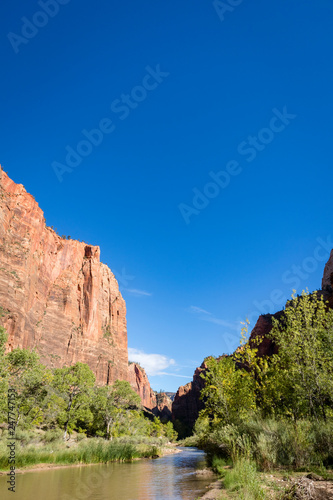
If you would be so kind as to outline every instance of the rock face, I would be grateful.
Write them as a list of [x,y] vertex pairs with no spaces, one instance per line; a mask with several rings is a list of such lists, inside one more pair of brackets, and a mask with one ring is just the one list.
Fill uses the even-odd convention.
[[160,417],[163,421],[167,421],[171,420],[172,414],[172,401],[166,392],[156,393],[156,407],[152,410],[155,415]]
[[151,409],[155,408],[157,403],[155,394],[153,390],[151,389],[149,381],[145,371],[142,367],[135,363],[131,363],[128,367],[128,379],[132,387],[140,396],[144,407]]
[[328,261],[325,266],[324,271],[322,282],[322,289],[324,290],[328,290],[332,291],[333,283],[333,250],[332,250]]
[[165,392],[165,393],[171,401],[172,403],[176,395],[176,393],[172,392]]
[[111,270],[100,262],[100,250],[98,246],[93,246],[74,240],[67,240],[60,237],[50,228],[46,226],[43,213],[32,195],[28,194],[22,185],[16,184],[0,169],[0,289],[1,323],[6,329],[9,336],[8,347],[9,351],[16,347],[36,349],[41,357],[41,361],[50,366],[59,367],[80,361],[88,364],[93,371],[99,384],[109,384],[118,379],[128,380],[128,359],[125,303],[119,291],[118,284]]
[[118,379],[127,380],[141,397],[144,406],[151,410],[156,407],[156,399],[144,370],[136,365],[128,365],[126,306],[114,275],[108,267],[100,262],[100,248],[81,242],[62,238],[51,228],[46,226],[43,213],[34,198],[20,185],[14,183],[0,167],[0,323],[8,332],[8,351],[17,347],[34,349],[38,352],[43,363],[51,367],[69,366],[79,361],[88,364],[94,373],[98,384],[111,384]]
[[179,388],[172,404],[172,417],[173,421],[178,420],[186,424],[190,429],[193,427],[201,409],[203,409],[204,405],[200,398],[200,393],[204,385],[204,381],[200,374],[204,372],[207,367],[207,365],[203,362],[201,366],[194,371],[193,381]]
[[[258,350],[258,356],[272,355],[277,353],[277,348],[273,341],[267,337],[273,326],[272,322],[272,318],[280,319],[282,313],[281,311],[273,315],[267,314],[259,316],[258,320],[251,333],[250,338],[250,344]],[[259,345],[254,340],[261,338]]]

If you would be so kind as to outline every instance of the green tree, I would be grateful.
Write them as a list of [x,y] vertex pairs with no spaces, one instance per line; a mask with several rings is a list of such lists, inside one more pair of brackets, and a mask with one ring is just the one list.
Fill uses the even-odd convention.
[[220,422],[223,424],[229,424],[246,418],[256,409],[255,382],[251,372],[245,369],[237,368],[234,359],[226,356],[219,360],[212,358],[208,359],[207,364],[208,368],[206,372],[203,376],[205,380],[205,386],[201,392],[201,396],[205,403],[205,407],[202,413],[202,417],[208,417],[216,422]]
[[140,397],[132,388],[129,382],[117,380],[112,386],[98,387],[95,393],[95,409],[99,418],[102,420],[106,433],[106,439],[112,439],[115,426],[124,422],[127,417],[129,424],[131,420],[131,411],[141,409],[142,406]]
[[7,359],[5,355],[6,344],[8,336],[5,329],[0,326],[0,420],[1,422],[6,419],[7,409],[7,401],[8,379],[8,374]]
[[24,425],[30,425],[40,423],[43,419],[44,405],[44,401],[47,394],[47,389],[52,379],[52,374],[44,365],[40,363],[38,353],[24,349],[17,348],[6,355],[8,378],[8,384],[11,389],[15,389],[16,393],[15,410],[17,416],[16,421],[16,426],[20,422]]
[[295,421],[303,417],[312,417],[318,420],[321,416],[326,421],[327,413],[327,408],[332,407],[333,399],[333,310],[328,308],[320,294],[316,292],[312,294],[303,291],[301,296],[292,295],[292,300],[288,303],[283,315],[280,320],[273,319],[273,328],[269,336],[278,345],[278,354],[273,356],[274,371],[271,372],[271,384],[274,388],[273,397],[280,412],[293,416]]
[[176,441],[178,436],[178,434],[174,428],[174,427],[171,421],[170,421],[165,424],[164,425],[164,432],[169,441]]
[[93,388],[95,381],[95,377],[88,365],[78,362],[74,366],[59,368],[54,371],[54,376],[52,384],[56,403],[59,409],[57,418],[59,423],[64,428],[64,441],[67,437],[67,433],[74,429],[78,421],[91,421],[93,416],[90,410],[90,403],[93,392]]
[[153,422],[151,422],[150,429],[150,436],[156,437],[160,437],[164,434],[163,429],[163,425],[160,419],[160,418],[155,416]]
[[199,439],[203,439],[209,434],[210,428],[210,421],[208,416],[203,414],[201,410],[198,418],[195,423],[194,428],[194,433]]

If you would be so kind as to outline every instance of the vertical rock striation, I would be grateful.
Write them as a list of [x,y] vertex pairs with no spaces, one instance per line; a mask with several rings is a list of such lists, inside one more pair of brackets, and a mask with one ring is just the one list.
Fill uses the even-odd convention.
[[0,289],[1,323],[6,329],[9,336],[8,347],[9,351],[16,347],[36,349],[45,365],[59,367],[80,361],[88,364],[93,371],[99,384],[109,384],[118,379],[128,380],[128,362],[126,316],[126,306],[119,290],[117,281],[109,268],[100,262],[100,250],[98,246],[91,246],[79,241],[63,239],[45,224],[43,213],[32,195],[28,194],[22,185],[15,183],[0,169]]
[[145,371],[142,367],[135,363],[131,363],[128,367],[128,379],[132,387],[140,396],[144,407],[145,407],[151,410],[156,407],[156,397],[154,391],[151,389],[149,381]]

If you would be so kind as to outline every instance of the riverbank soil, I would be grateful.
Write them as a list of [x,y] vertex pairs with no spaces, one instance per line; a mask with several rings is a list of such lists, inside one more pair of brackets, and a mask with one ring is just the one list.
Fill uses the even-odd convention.
[[223,482],[222,480],[218,480],[211,484],[209,489],[200,500],[222,500],[230,497],[227,496],[225,490],[223,492],[222,488],[223,486]]
[[270,495],[276,495],[270,498],[282,498],[282,500],[296,499],[303,500],[328,500],[333,499],[333,481],[327,481],[315,474],[311,473],[305,475],[302,473],[289,478],[283,477],[273,474],[266,474],[264,480],[264,485]]

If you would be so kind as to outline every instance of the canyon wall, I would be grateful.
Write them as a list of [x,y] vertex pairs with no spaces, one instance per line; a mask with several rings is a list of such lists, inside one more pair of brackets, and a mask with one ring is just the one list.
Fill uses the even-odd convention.
[[153,409],[157,406],[156,397],[154,391],[151,389],[149,381],[145,371],[142,367],[135,363],[131,363],[128,367],[128,373],[129,381],[133,389],[140,395],[143,405],[144,406],[149,409]]
[[45,365],[57,367],[67,365],[80,361],[88,364],[94,373],[99,384],[109,384],[118,379],[128,380],[128,362],[126,316],[126,306],[119,290],[117,281],[109,268],[100,262],[100,250],[98,246],[89,245],[79,241],[63,239],[50,228],[46,226],[43,214],[33,196],[27,193],[23,186],[15,183],[1,169],[0,174],[0,289],[1,323],[9,334],[8,349],[11,350],[16,347],[36,349]]
[[153,408],[153,413],[161,418],[161,420],[165,422],[171,420],[172,416],[172,401],[166,392],[160,392],[156,394],[156,406],[157,407]]
[[333,250],[332,250],[328,261],[325,266],[324,271],[322,282],[322,289],[327,291],[332,294],[333,278]]
[[126,315],[126,306],[114,275],[108,267],[100,262],[100,247],[73,240],[62,238],[51,228],[46,226],[43,213],[32,195],[26,192],[23,186],[12,181],[0,166],[0,324],[6,328],[8,335],[8,351],[17,347],[37,350],[43,364],[52,367],[69,366],[79,361],[88,364],[94,373],[98,384],[111,384],[117,379],[130,381],[132,387],[140,396],[145,407],[158,413],[156,398],[144,370],[134,363],[128,366]]
[[195,422],[198,417],[199,411],[204,407],[203,403],[200,399],[200,393],[204,385],[204,380],[200,375],[204,372],[207,367],[207,365],[203,362],[201,366],[195,370],[192,382],[180,387],[179,388],[172,404],[172,417],[173,421],[179,420],[191,429],[194,425]]

